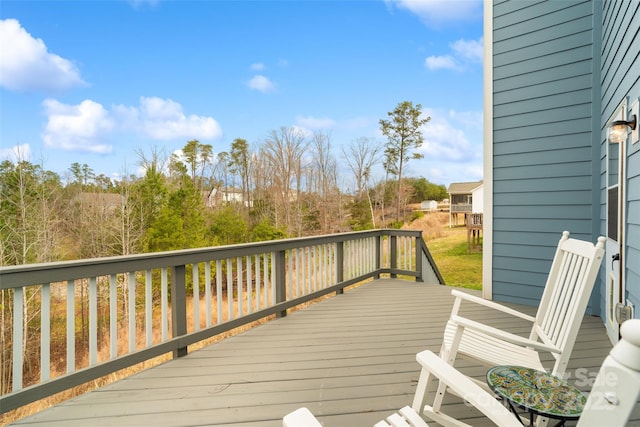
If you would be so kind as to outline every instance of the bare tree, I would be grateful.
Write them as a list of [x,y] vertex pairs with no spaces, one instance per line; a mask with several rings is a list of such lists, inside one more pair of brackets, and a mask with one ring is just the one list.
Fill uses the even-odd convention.
[[304,133],[295,128],[282,127],[278,131],[274,130],[268,136],[262,148],[262,153],[268,169],[272,175],[275,217],[275,224],[277,228],[282,223],[286,228],[288,235],[302,235],[302,206],[301,201],[303,162],[303,157],[309,144]]
[[[57,250],[62,239],[56,215],[61,193],[61,184],[57,175],[29,162],[23,152],[18,149],[14,154],[16,164],[6,159],[0,166],[0,241],[1,265],[24,264],[57,260]],[[22,306],[23,323],[22,327],[25,332],[21,343],[14,343],[6,326],[12,322],[11,304],[7,304],[14,296],[12,290],[1,290],[0,295],[0,339],[3,343],[0,350],[0,389],[3,393],[8,391],[11,378],[11,359],[9,355],[13,346],[21,346],[25,362],[25,377],[29,377],[30,373],[38,370],[35,356],[29,349],[34,348],[26,343],[35,336],[29,331],[39,327],[39,323],[31,321],[40,315],[39,293],[37,289],[26,289],[20,302]]]
[[331,223],[334,223],[338,213],[339,193],[337,182],[337,162],[331,151],[331,136],[329,133],[315,132],[311,138],[312,154],[313,159],[310,164],[310,183],[309,188],[311,192],[317,194],[319,199],[317,205],[321,229],[320,231],[324,234],[332,232],[335,228]]
[[361,137],[355,140],[347,147],[343,147],[344,158],[352,172],[356,181],[356,200],[359,201],[366,197],[371,217],[372,224],[374,228],[376,223],[375,218],[372,201],[368,190],[371,177],[371,170],[373,166],[380,158],[380,154],[381,146],[372,138]]

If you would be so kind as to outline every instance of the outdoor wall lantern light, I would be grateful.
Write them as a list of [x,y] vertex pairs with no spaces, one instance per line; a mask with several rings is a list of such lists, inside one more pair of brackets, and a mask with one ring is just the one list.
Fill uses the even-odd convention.
[[637,125],[637,117],[635,113],[629,121],[622,120],[618,120],[613,122],[609,125],[609,129],[608,139],[610,143],[622,143],[626,141],[628,133],[628,126],[631,130],[635,130]]

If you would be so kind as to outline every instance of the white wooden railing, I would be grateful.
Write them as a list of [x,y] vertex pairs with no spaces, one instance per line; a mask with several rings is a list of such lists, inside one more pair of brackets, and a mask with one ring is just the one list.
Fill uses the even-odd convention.
[[471,213],[472,211],[472,205],[470,204],[451,204],[450,207],[450,212],[453,213]]
[[[342,293],[345,287],[385,274],[407,276],[416,280],[444,284],[418,230],[374,230],[370,231],[219,247],[53,263],[0,267],[0,289],[4,313],[2,330],[11,330],[10,341],[1,343],[0,376],[5,382],[0,400],[0,414],[7,411],[138,363],[169,353],[176,357],[186,356],[189,345],[271,315],[285,316],[287,309],[329,293]],[[56,350],[63,345],[65,350],[54,353],[56,361],[63,357],[66,363],[52,363],[51,332],[66,330],[64,343],[55,342]],[[32,355],[38,353],[40,362],[34,362]]]

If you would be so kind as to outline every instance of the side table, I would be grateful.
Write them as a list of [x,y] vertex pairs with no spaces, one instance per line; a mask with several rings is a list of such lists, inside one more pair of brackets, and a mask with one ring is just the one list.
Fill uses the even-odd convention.
[[548,373],[525,367],[505,365],[492,368],[487,372],[486,379],[489,386],[498,396],[503,398],[517,417],[522,422],[521,418],[516,412],[514,405],[527,411],[530,415],[530,425],[533,425],[535,415],[560,420],[557,425],[563,425],[566,421],[579,419],[587,399],[581,391],[559,378]]

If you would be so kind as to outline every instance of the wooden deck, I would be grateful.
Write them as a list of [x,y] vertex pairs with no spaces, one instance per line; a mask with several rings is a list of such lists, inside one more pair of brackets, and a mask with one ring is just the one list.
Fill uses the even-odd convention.
[[[438,350],[452,303],[450,288],[392,279],[381,279],[191,353],[187,356],[164,364],[41,412],[15,424],[21,426],[61,425],[66,426],[205,426],[281,426],[283,415],[301,406],[307,406],[328,427],[370,426],[398,408],[411,403],[419,372],[415,354],[424,349]],[[586,316],[570,364],[570,379],[586,390],[590,389],[589,375],[592,381],[611,347],[600,318]],[[526,332],[526,326],[502,315],[488,315],[486,309],[474,308],[465,312],[516,332]],[[492,425],[471,408],[453,399],[447,411],[474,425]],[[478,366],[459,364],[462,371],[480,377],[486,370]],[[534,314],[535,308],[518,306],[523,311]]]

